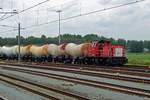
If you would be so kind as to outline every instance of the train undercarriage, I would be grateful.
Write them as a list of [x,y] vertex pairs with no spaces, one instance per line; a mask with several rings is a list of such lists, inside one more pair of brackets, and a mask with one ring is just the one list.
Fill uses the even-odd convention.
[[[63,56],[59,56],[55,57],[49,56],[36,57],[29,55],[27,56],[22,56],[21,59],[22,61],[27,62],[51,62],[58,63],[56,62],[67,64],[78,64],[93,65],[103,65],[107,66],[112,65],[123,65],[128,62],[127,58],[125,57],[79,57]],[[0,56],[0,59],[5,60],[16,60],[19,58],[16,56],[7,57],[6,55],[2,55],[4,56]]]

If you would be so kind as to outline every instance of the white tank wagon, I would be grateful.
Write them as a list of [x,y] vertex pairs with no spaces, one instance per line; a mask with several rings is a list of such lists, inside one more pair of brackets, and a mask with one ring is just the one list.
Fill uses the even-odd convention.
[[10,56],[11,55],[10,51],[10,47],[4,46],[2,47],[1,48],[1,54],[6,56]]
[[48,50],[47,50],[49,55],[54,56],[55,57],[59,55],[58,52],[58,46],[55,44],[49,44],[48,46]]
[[12,48],[11,46],[12,55],[17,56],[18,54],[17,50],[18,52],[18,46],[13,46]]
[[4,55],[9,56],[7,57],[16,56],[19,54],[17,52],[18,46],[14,46],[10,47],[3,46],[1,49],[1,53]]
[[78,45],[73,43],[69,43],[66,47],[65,50],[68,55],[75,57],[85,56],[87,54],[89,46],[92,44],[88,43],[83,43]]
[[61,56],[66,55],[65,46],[66,48],[67,43],[65,43],[58,46],[58,55]]
[[30,53],[33,54],[31,55],[36,57],[47,56],[48,54],[48,45],[38,46],[32,45],[30,48]]
[[68,43],[65,48],[65,52],[69,55],[73,57],[77,57],[78,52],[77,51],[77,44],[72,43]]

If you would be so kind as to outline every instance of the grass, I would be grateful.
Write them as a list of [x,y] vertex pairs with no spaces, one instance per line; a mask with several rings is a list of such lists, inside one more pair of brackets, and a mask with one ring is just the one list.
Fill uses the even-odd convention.
[[128,60],[128,64],[132,64],[141,65],[146,65],[150,66],[150,53],[129,53],[127,54]]

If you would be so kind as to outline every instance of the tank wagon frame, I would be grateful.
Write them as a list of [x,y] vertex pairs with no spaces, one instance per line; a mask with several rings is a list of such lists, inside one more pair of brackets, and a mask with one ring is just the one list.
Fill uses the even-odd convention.
[[[101,40],[103,41],[98,41],[90,43],[83,43],[78,45],[73,43],[65,43],[58,46],[55,44],[48,44],[41,46],[30,45],[26,46],[21,46],[20,52],[21,54],[21,58],[23,61],[34,62],[51,62],[58,63],[56,62],[63,63],[84,64],[99,65],[122,65],[126,63],[127,63],[126,53],[125,48],[124,46],[117,45],[113,45],[109,42],[111,41],[107,41]],[[18,52],[18,46],[8,47],[3,46],[3,47],[0,48],[0,59],[7,60],[17,60]]]

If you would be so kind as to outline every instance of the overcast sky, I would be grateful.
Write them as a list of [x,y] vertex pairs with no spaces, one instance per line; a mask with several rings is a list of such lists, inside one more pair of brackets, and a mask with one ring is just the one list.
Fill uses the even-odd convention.
[[[92,33],[94,33],[100,36],[111,37],[116,39],[119,38],[123,38],[129,40],[150,40],[150,0],[145,0],[145,1],[135,4],[116,9],[114,9],[107,11],[97,13],[72,19],[64,21],[61,21],[61,34],[69,33],[76,34],[84,35]],[[58,18],[58,13],[50,11],[51,10],[57,10],[62,9],[61,16],[61,18],[65,18],[96,10],[105,8],[113,6],[120,4],[123,4],[128,2],[135,1],[136,0],[51,0],[46,3],[34,8],[15,16],[2,21],[0,21],[0,25],[8,25],[15,26],[17,27],[17,23],[20,22],[22,27],[27,27],[33,25],[37,25],[41,23],[44,23],[59,19]],[[25,37],[31,36],[36,36],[38,37],[44,34],[48,37],[53,36],[57,36],[58,34],[58,22],[53,22],[55,23],[51,23],[44,25],[40,26],[26,29],[21,31],[21,35]],[[31,6],[43,1],[45,0],[0,0],[0,7],[3,8],[3,11],[11,11],[12,9],[16,9],[20,11]],[[10,30],[13,28],[8,28],[2,27],[0,26],[0,36],[5,37],[13,37],[17,35],[17,31],[13,32],[7,32],[5,31]],[[10,15],[5,15],[4,18],[8,16]]]

